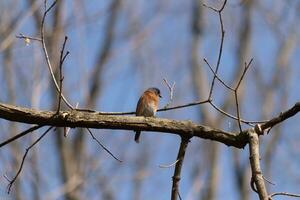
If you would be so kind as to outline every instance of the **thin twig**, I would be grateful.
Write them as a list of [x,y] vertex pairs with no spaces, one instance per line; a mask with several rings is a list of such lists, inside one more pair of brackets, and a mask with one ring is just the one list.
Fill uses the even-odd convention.
[[0,148],[16,140],[21,137],[25,136],[25,135],[38,129],[44,126],[42,125],[36,125],[32,127],[31,127],[28,129],[16,135],[5,141],[0,144]]
[[276,192],[278,193],[274,193],[270,195],[271,198],[275,196],[282,195],[283,196],[296,197],[300,197],[300,194],[296,194],[284,192]]
[[65,59],[69,53],[69,52],[68,50],[64,56],[64,54],[65,46],[68,38],[66,35],[65,37],[62,48],[60,53],[59,70],[59,76],[60,80],[59,89],[59,97],[58,101],[57,114],[59,113],[61,105],[62,93],[62,86],[64,77],[63,76],[62,67],[65,60]]
[[176,161],[168,165],[159,165],[160,168],[169,168],[174,166],[179,160],[177,159]]
[[211,85],[208,99],[211,99],[214,86],[216,78],[216,76],[218,73],[219,68],[222,55],[224,39],[225,32],[224,29],[222,17],[222,12],[225,7],[227,0],[225,0],[223,3],[222,7],[218,10],[211,7],[205,6],[213,10],[218,13],[219,17],[221,33],[221,39],[220,43],[219,52],[218,56],[217,63],[213,79]]
[[[180,105],[167,108],[163,108],[156,110],[159,112],[171,110],[183,108],[194,106],[202,104],[209,103],[209,100],[204,100],[206,101],[198,101],[190,103]],[[75,109],[77,108],[73,109],[78,111],[85,112],[89,112],[101,115],[131,115],[136,113],[134,111],[130,112],[98,112],[94,110],[86,109]]]
[[247,63],[245,63],[245,67],[241,76],[237,84],[236,89],[236,91],[239,87],[247,71],[251,65],[251,64],[253,60],[253,59],[252,57],[250,61],[247,65]]
[[166,105],[166,106],[163,107],[166,108],[170,105],[173,100],[173,96],[175,87],[175,80],[172,85],[173,86],[170,85],[166,79],[163,79],[164,82],[167,86],[169,90],[169,98],[170,96],[169,101]]
[[[237,117],[230,114],[226,112],[213,103],[213,101],[209,101],[210,105],[212,105],[216,110],[230,118],[235,120],[239,120],[238,119]],[[250,121],[242,119],[240,119],[240,121],[251,126],[254,126],[254,124],[264,123],[267,122],[266,120],[262,121]]]
[[276,185],[276,184],[267,179],[264,175],[263,178],[266,182],[267,182],[272,185]]
[[186,138],[182,137],[181,140],[181,142],[177,157],[178,162],[176,164],[173,177],[172,176],[173,181],[172,188],[171,196],[171,200],[177,200],[177,199],[179,192],[179,184],[181,177],[181,171],[186,150],[189,142],[189,138]]
[[243,79],[253,60],[253,57],[248,64],[246,63],[245,62],[245,67],[241,76],[234,90],[235,101],[236,107],[237,118],[238,118],[237,120],[240,131],[241,133],[242,131],[241,121],[240,114],[239,104],[238,97],[238,90]]
[[116,160],[120,162],[124,162],[123,161],[119,159],[115,156],[114,155],[111,151],[104,146],[93,134],[89,128],[87,128],[87,129],[90,134],[93,140],[94,139],[104,150]]
[[236,108],[237,118],[238,126],[241,133],[242,131],[241,121],[240,114],[239,104],[237,90],[235,90],[234,93]]
[[168,87],[169,91],[169,99],[168,103],[162,108],[166,108],[172,103],[173,99],[173,95],[175,86],[175,82],[173,82],[172,87],[165,78],[163,80],[167,87]]
[[[248,121],[242,120],[240,117],[239,105],[237,92],[240,84],[243,79],[245,74],[251,63],[253,59],[252,58],[248,65],[245,65],[245,69],[235,89],[234,89],[227,84],[218,76],[218,72],[222,55],[224,39],[225,34],[222,16],[222,12],[225,7],[227,0],[224,0],[224,1],[220,9],[218,9],[205,5],[207,4],[202,4],[206,7],[218,13],[220,25],[221,33],[221,39],[218,56],[217,62],[215,70],[210,66],[209,62],[205,59],[204,60],[204,61],[212,72],[213,72],[214,75],[211,84],[208,99],[210,104],[218,111],[223,114],[233,119],[237,120],[240,131],[242,133],[242,129],[241,122],[245,123],[249,125],[254,125]],[[224,111],[216,106],[212,101],[212,95],[215,82],[216,79],[220,81],[227,89],[234,92],[237,116],[237,117],[234,116]]]
[[179,198],[179,200],[182,200],[182,198],[179,192],[179,190],[177,194]]
[[158,112],[163,111],[173,110],[176,109],[189,107],[202,104],[209,103],[209,100],[205,100],[203,101],[198,101],[186,104],[175,106],[172,107],[159,109],[157,110]]
[[34,37],[30,36],[27,36],[21,33],[18,35],[16,35],[16,38],[23,39],[26,41],[27,39],[40,42],[42,41],[41,38]]
[[205,59],[203,59],[204,61],[207,65],[213,74],[217,79],[218,81],[219,79],[219,82],[225,86],[225,87],[231,91],[234,91],[234,89],[224,82],[215,72],[207,60],[208,59],[203,58]]
[[[52,3],[48,9],[47,8],[47,0],[44,0],[44,7],[45,9],[42,20],[41,25],[40,34],[41,32],[41,41],[44,54],[47,65],[53,81],[55,85],[55,87],[58,93],[60,92],[59,86],[56,80],[51,63],[49,57],[47,48],[45,42],[44,26],[46,17],[49,11],[54,7],[57,2],[57,0],[56,0]],[[73,109],[73,107],[67,100],[64,96],[63,94],[61,95],[62,99],[70,109]]]
[[[73,106],[69,103],[65,97],[61,92],[61,89],[56,80],[53,70],[52,65],[50,61],[47,48],[45,42],[45,35],[44,26],[46,17],[48,13],[56,4],[57,2],[57,0],[56,0],[51,4],[49,8],[47,8],[47,0],[44,0],[44,12],[43,17],[41,22],[41,26],[40,30],[41,38],[32,37],[30,36],[26,36],[21,33],[19,34],[20,35],[15,37],[19,38],[24,39],[26,43],[27,40],[33,40],[38,41],[42,43],[42,47],[45,59],[52,79],[55,85],[55,87],[57,91],[60,95],[62,97],[60,97],[70,109],[73,109]],[[63,55],[62,61],[64,61],[69,52],[68,51],[65,55],[64,57]]]
[[7,193],[9,194],[11,190],[11,188],[13,184],[14,183],[21,172],[27,155],[30,149],[33,147],[46,135],[53,127],[49,127],[40,137],[27,148],[26,149],[26,150],[23,156],[20,167],[19,168],[19,169],[13,179],[9,180],[6,176],[6,178],[9,182],[8,186],[7,187]]
[[220,9],[217,9],[207,5],[203,3],[202,5],[205,7],[206,7],[216,12],[222,12],[225,7],[225,5],[227,1],[228,0],[225,0]]
[[[157,112],[160,112],[172,110],[184,108],[194,106],[208,103],[212,105],[216,110],[230,118],[235,119],[233,120],[238,120],[238,118],[224,111],[216,106],[212,101],[213,100],[206,100],[202,101],[198,101],[190,103],[180,105],[167,108],[162,108],[157,110]],[[128,112],[98,112],[94,110],[86,109],[75,109],[77,108],[73,109],[77,111],[93,113],[101,115],[132,115],[136,113],[134,111]],[[254,121],[241,119],[241,123],[242,122],[251,126],[253,126],[253,124],[264,123],[268,121],[266,120],[258,121]]]

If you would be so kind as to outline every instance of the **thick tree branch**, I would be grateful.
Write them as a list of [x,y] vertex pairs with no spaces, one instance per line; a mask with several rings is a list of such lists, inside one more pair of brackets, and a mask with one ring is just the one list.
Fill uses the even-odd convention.
[[[186,137],[187,136],[193,136],[220,142],[229,146],[233,146],[237,148],[243,148],[248,142],[248,129],[239,134],[232,133],[193,123],[190,121],[181,121],[156,118],[133,117],[125,116],[102,115],[97,112],[92,113],[73,110],[74,111],[62,111],[57,114],[53,111],[40,111],[32,109],[24,108],[6,104],[0,104],[0,117],[7,120],[30,124],[34,124],[46,126],[67,127],[80,127],[102,129],[113,129],[134,130],[138,130],[158,132],[165,132],[175,134]],[[287,119],[297,114],[300,110],[300,102],[297,102],[293,107],[284,112],[280,113],[280,115],[259,126],[262,131],[268,128],[270,128]]]
[[242,148],[246,145],[248,140],[247,133],[236,134],[193,123],[190,121],[183,121],[155,118],[151,118],[126,116],[122,116],[100,115],[96,113],[74,111],[61,111],[57,115],[55,111],[41,111],[4,104],[0,104],[0,118],[12,121],[31,124],[35,124],[47,126],[64,127],[80,127],[100,129],[111,129],[134,130],[138,130],[170,133],[179,135],[183,137],[199,137],[204,139],[208,139],[220,142],[229,146],[233,146],[237,148]]
[[[250,158],[250,162],[252,174],[251,182],[251,186],[254,191],[258,193],[260,200],[268,200],[268,194],[266,188],[261,170],[260,164],[259,143],[258,135],[253,129],[249,131],[249,146]],[[254,186],[255,183],[256,189]]]

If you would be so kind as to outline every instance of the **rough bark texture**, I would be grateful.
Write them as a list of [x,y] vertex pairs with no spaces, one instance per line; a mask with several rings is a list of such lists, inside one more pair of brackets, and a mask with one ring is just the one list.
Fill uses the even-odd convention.
[[252,178],[256,186],[256,189],[259,196],[260,200],[269,200],[268,195],[264,181],[264,180],[261,169],[260,164],[259,147],[259,143],[258,134],[253,131],[249,131],[249,144],[250,158],[250,162],[252,173]]
[[55,111],[41,111],[4,104],[0,104],[0,118],[12,121],[31,124],[36,124],[48,126],[65,127],[72,127],[70,128],[80,127],[100,129],[113,129],[134,130],[138,130],[158,132],[165,132],[179,135],[185,137],[195,136],[200,138],[214,140],[225,144],[229,146],[233,146],[239,148],[243,148],[247,143],[248,138],[246,132],[240,134],[236,134],[212,128],[194,123],[190,121],[183,121],[155,118],[136,117],[128,116],[120,116],[100,115],[96,113],[73,111],[61,111],[57,116]]

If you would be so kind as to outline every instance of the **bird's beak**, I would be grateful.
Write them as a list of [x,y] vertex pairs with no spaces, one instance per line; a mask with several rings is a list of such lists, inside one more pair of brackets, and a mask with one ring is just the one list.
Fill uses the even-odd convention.
[[158,96],[161,98],[163,97],[159,94]]

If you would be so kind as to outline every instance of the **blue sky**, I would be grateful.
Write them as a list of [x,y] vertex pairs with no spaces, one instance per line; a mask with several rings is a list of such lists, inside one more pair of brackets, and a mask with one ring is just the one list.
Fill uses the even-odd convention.
[[[194,93],[190,66],[191,40],[190,26],[193,1],[162,1],[129,0],[123,2],[114,31],[116,36],[112,46],[112,52],[99,79],[101,79],[101,94],[94,109],[101,111],[134,111],[139,96],[146,88],[154,86],[161,88],[163,97],[161,107],[168,102],[168,91],[162,81],[164,77],[170,82],[176,82],[173,105],[182,104],[198,100]],[[154,133],[142,133],[142,144],[136,145],[133,141],[133,132],[118,130],[95,130],[96,135],[117,155],[124,159],[124,163],[120,165],[95,144],[91,139],[87,141],[87,153],[95,159],[99,156],[98,167],[92,168],[84,187],[95,184],[95,188],[87,188],[85,196],[94,199],[99,187],[93,176],[103,173],[107,176],[116,168],[115,173],[110,180],[111,185],[120,190],[116,195],[116,199],[130,199],[133,191],[132,176],[137,164],[143,153],[150,157],[146,164],[146,177],[142,184],[142,199],[168,199],[171,191],[171,179],[174,169],[161,169],[157,165],[175,162],[180,138],[173,135]],[[63,21],[66,25],[64,34],[69,37],[67,48],[70,52],[64,66],[64,86],[65,94],[74,105],[78,102],[79,106],[83,106],[99,47],[103,42],[105,23],[108,16],[108,6],[111,1],[66,1],[64,8]],[[273,24],[268,21],[268,16],[278,17],[284,10],[279,6],[289,4],[279,0],[271,6],[267,6],[271,1],[262,1],[254,6],[251,16],[251,33],[250,52],[245,63],[254,58],[253,63],[243,82],[246,91],[241,107],[242,118],[252,120],[261,120],[262,102],[266,98],[261,92],[255,81],[257,70],[262,78],[263,83],[269,84],[273,75],[281,45],[289,35],[289,31],[299,32],[298,27],[290,29],[295,20],[296,7],[286,6],[289,14]],[[27,47],[22,40],[15,39],[12,48],[14,70],[20,72],[13,75],[17,93],[16,104],[29,107],[33,105],[32,99],[37,99],[34,107],[46,110],[51,108],[52,100],[50,89],[52,82],[48,80],[48,73],[39,44],[33,42]],[[276,186],[270,186],[271,190],[297,192],[300,174],[297,169],[299,162],[297,158],[299,151],[298,116],[281,125],[282,138],[274,150],[274,155],[271,180],[275,180]],[[238,31],[241,27],[240,18],[242,7],[234,1],[228,3],[224,11],[225,41],[219,74],[227,82],[231,81],[237,61]],[[283,66],[280,87],[274,91],[274,108],[268,117],[274,116],[292,105],[299,100],[299,66],[299,47],[290,52],[288,66]],[[53,133],[50,133],[36,148],[43,159],[39,160],[39,170],[46,168],[48,173],[43,175],[41,191],[46,194],[62,184],[58,178],[59,168]],[[204,8],[204,30],[199,53],[199,59],[210,81],[212,75],[202,61],[204,57],[215,67],[220,39],[218,16],[213,12]],[[186,155],[180,187],[182,198],[196,198],[191,191],[194,178],[191,173],[197,166],[205,168],[207,161],[200,156],[208,142],[193,138]],[[219,150],[219,182],[217,199],[239,199],[235,184],[232,160],[232,149],[221,144]],[[202,124],[197,106],[183,109],[158,113],[158,117],[182,120],[190,120]],[[33,24],[33,18],[29,17],[13,34],[36,35]],[[20,178],[29,200],[33,192],[27,188],[27,179],[32,172],[28,160]],[[219,84],[214,91],[214,100],[219,106],[223,103],[226,92]],[[225,119],[223,124],[218,125],[222,130],[237,131],[235,124],[231,119]],[[282,107],[280,88],[284,89],[288,91],[286,104]],[[0,197],[10,199],[5,193],[6,180],[1,180]],[[199,183],[205,186],[207,179],[206,169],[200,169],[204,172],[199,178]],[[9,157],[4,164],[0,165],[0,173],[4,174],[9,168]],[[246,163],[248,158],[248,147],[241,151],[241,157]],[[5,92],[0,95],[1,102],[10,103]],[[31,140],[23,138],[22,146],[24,150]],[[22,9],[26,8],[22,1],[18,1],[17,8]],[[1,120],[3,130],[7,129],[8,123]],[[268,142],[268,135],[263,137],[263,145]],[[0,154],[4,156],[8,149],[1,149]],[[218,1],[205,1],[209,4],[216,5]],[[2,69],[0,78],[4,81],[5,75]],[[47,27],[51,29],[51,21],[47,20]],[[0,61],[3,62],[3,52],[0,52]],[[7,86],[3,83],[2,90],[7,91]],[[36,87],[37,83],[41,87],[39,93]],[[220,115],[215,110],[212,115]],[[68,139],[72,140],[75,135],[71,135]],[[288,72],[288,78],[283,77]],[[25,126],[18,126],[23,130]],[[7,137],[1,136],[2,140]],[[136,28],[132,24],[136,23]]]

